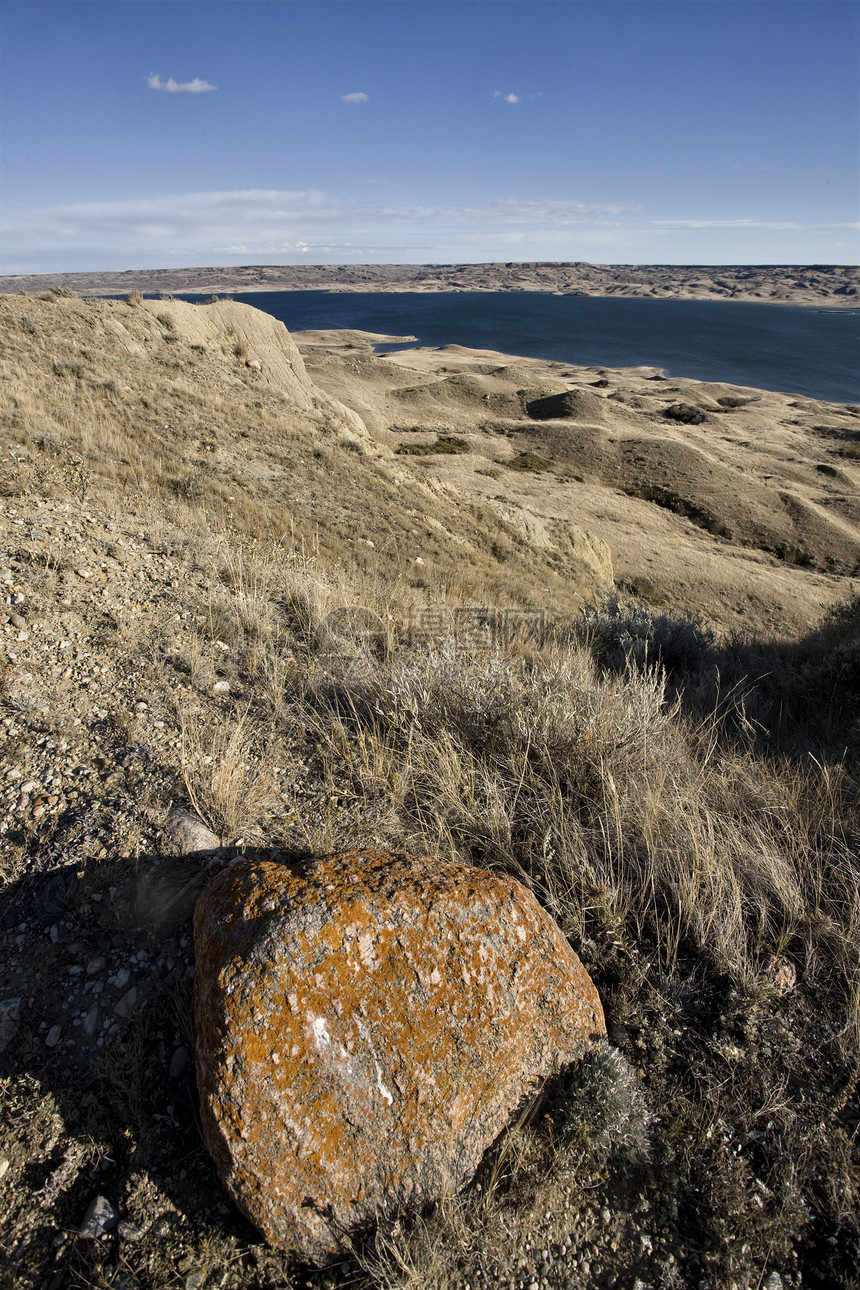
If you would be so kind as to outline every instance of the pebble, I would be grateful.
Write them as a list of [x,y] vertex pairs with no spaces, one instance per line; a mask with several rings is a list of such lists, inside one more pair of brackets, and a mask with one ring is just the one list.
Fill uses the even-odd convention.
[[8,1171],[10,1167],[10,1163],[8,1159],[4,1158],[0,1160],[0,1180],[4,1177]]
[[183,1074],[187,1067],[189,1056],[188,1051],[185,1047],[181,1046],[176,1048],[172,1056],[169,1071],[169,1075],[170,1079],[177,1079]]
[[21,998],[10,998],[0,1002],[0,1053],[11,1043],[17,1032],[20,1015]]
[[212,691],[213,695],[226,695],[230,693],[230,685],[228,681],[223,680],[215,682]]
[[115,1015],[125,1019],[129,1017],[136,1007],[138,998],[138,991],[136,986],[133,986],[118,1002],[115,1006],[114,1011]]
[[143,1238],[144,1232],[142,1228],[130,1218],[125,1218],[119,1224],[117,1228],[118,1235],[123,1239],[131,1241],[138,1241]]
[[59,1042],[61,1034],[61,1027],[56,1024],[50,1028],[45,1038],[45,1043],[47,1047],[52,1048],[56,1047]]
[[105,1196],[97,1195],[90,1203],[79,1229],[79,1235],[86,1239],[96,1239],[113,1230],[120,1218],[119,1212]]

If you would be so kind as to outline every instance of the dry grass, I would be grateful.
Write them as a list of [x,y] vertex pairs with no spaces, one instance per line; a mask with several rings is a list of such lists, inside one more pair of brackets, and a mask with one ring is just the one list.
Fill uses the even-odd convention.
[[182,736],[182,772],[189,799],[196,812],[219,837],[224,845],[252,845],[266,842],[264,825],[278,803],[277,787],[270,768],[272,748],[253,726],[247,709],[236,717],[206,728],[193,713],[180,713]]
[[[295,850],[378,844],[440,854],[513,874],[528,884],[556,918],[598,982],[616,1042],[645,1075],[635,1115],[595,1106],[595,1093],[628,1088],[631,1070],[625,1059],[590,1082],[583,1072],[553,1094],[551,1107],[501,1140],[472,1190],[427,1214],[408,1216],[357,1252],[369,1285],[447,1287],[515,1265],[525,1244],[552,1241],[586,1204],[589,1187],[608,1197],[620,1178],[643,1178],[683,1198],[682,1249],[709,1249],[720,1286],[786,1259],[806,1242],[807,1261],[821,1258],[818,1233],[834,1223],[853,1233],[858,1174],[850,1127],[855,1123],[860,1025],[860,920],[856,760],[844,752],[846,727],[821,726],[812,756],[810,714],[832,673],[856,665],[852,608],[832,617],[816,638],[781,654],[716,644],[702,624],[661,618],[615,603],[576,624],[547,622],[536,636],[465,652],[456,636],[416,641],[393,603],[307,562],[299,564],[260,543],[223,553],[217,585],[229,589],[205,628],[245,647],[242,668],[250,703],[219,736],[238,762],[252,726],[272,740],[287,789],[272,810],[265,775],[238,792],[271,842]],[[338,635],[338,653],[319,624],[350,609],[360,629],[362,611],[388,626],[383,650],[374,634]],[[189,788],[211,795],[212,773],[188,766]],[[778,972],[789,963],[798,985],[787,990]],[[851,703],[842,703],[843,723],[853,721]],[[762,1210],[758,1178],[771,1198]],[[661,1111],[648,1130],[648,1105]]]

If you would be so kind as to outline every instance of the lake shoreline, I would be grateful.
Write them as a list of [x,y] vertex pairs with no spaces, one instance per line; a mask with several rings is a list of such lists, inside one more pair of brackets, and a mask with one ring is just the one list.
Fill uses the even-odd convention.
[[438,293],[314,293],[306,292],[245,293],[232,298],[271,314],[292,331],[315,330],[372,332],[387,337],[413,336],[418,347],[456,346],[549,361],[608,368],[648,367],[664,369],[671,378],[716,380],[846,404],[860,403],[860,390],[854,358],[860,325],[856,312],[817,309],[755,308],[755,302],[723,301],[716,311],[706,301],[585,298],[534,293],[461,293],[455,296]]

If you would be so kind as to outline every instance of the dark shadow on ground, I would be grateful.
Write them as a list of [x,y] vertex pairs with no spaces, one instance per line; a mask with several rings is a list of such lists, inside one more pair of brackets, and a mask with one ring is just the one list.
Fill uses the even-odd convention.
[[[210,1234],[212,1248],[253,1260],[255,1286],[291,1284],[288,1260],[265,1249],[260,1234],[240,1215],[221,1188],[200,1134],[193,1057],[193,973],[192,912],[199,890],[229,856],[178,858],[149,854],[133,860],[72,863],[24,878],[4,891],[0,922],[5,952],[0,977],[0,1070],[4,1156],[11,1161],[5,1184],[18,1200],[0,1223],[0,1237],[12,1285],[53,1286],[105,1283],[128,1289],[173,1283],[169,1273],[182,1270],[183,1250]],[[77,1233],[91,1200],[100,1194],[111,1202],[121,1220],[99,1240],[85,1240]],[[262,1277],[255,1248],[278,1264]],[[268,859],[295,862],[301,859],[275,850],[259,853]]]

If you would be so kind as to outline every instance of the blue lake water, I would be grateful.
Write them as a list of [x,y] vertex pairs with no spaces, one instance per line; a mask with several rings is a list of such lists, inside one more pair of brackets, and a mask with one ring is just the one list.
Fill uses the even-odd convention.
[[232,297],[274,315],[291,330],[350,328],[417,337],[420,344],[431,346],[454,344],[582,365],[611,367],[647,365],[663,368],[668,375],[729,382],[839,402],[860,402],[860,311],[717,301],[693,301],[557,296],[546,293],[334,293],[320,292],[256,293]]

